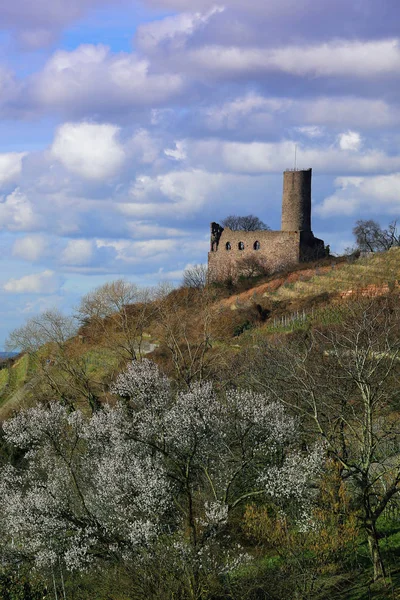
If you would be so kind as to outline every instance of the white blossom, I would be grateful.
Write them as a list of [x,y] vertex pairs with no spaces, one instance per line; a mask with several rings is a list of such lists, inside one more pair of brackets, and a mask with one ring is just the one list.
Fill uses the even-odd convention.
[[52,565],[60,560],[70,569],[84,569],[99,557],[105,559],[118,556],[121,561],[136,558],[161,540],[171,539],[174,560],[201,570],[227,573],[249,558],[233,546],[228,534],[231,511],[255,496],[269,498],[282,509],[292,504],[304,523],[312,497],[312,488],[323,463],[325,449],[317,445],[307,456],[295,449],[299,438],[299,422],[278,402],[265,395],[239,390],[217,395],[209,382],[194,383],[189,390],[173,394],[168,380],[151,361],[133,361],[110,389],[122,398],[113,407],[105,406],[89,418],[78,411],[72,412],[57,402],[23,411],[3,424],[6,441],[24,451],[24,459],[17,467],[5,466],[0,475],[0,501],[3,507],[0,517],[0,528],[6,540],[13,541],[14,551],[30,557],[40,567]]

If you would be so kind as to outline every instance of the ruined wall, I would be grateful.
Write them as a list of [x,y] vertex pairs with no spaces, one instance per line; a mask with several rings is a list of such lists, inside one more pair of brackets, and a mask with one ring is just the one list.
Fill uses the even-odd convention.
[[[210,281],[223,280],[230,278],[235,279],[241,267],[241,261],[250,257],[254,257],[266,266],[268,270],[275,271],[287,266],[297,264],[300,260],[300,233],[296,231],[287,232],[279,231],[254,231],[250,232],[238,231],[232,231],[226,227],[220,234],[218,240],[212,237],[211,248],[208,257],[209,275]],[[242,242],[243,249],[238,248]],[[227,250],[227,244],[231,246]]]
[[293,171],[285,171],[283,175],[283,191],[281,231],[300,231],[311,232],[311,191],[312,169],[307,170]]
[[235,280],[240,273],[251,277],[251,263],[260,262],[270,272],[278,271],[283,268],[297,264],[303,261],[313,260],[325,256],[325,246],[323,241],[315,237],[311,229],[311,191],[312,169],[302,170],[285,171],[283,175],[283,186],[282,219],[281,231],[260,231],[247,232],[224,229],[217,223],[211,223],[211,247],[208,260],[210,281],[225,280],[229,278]]

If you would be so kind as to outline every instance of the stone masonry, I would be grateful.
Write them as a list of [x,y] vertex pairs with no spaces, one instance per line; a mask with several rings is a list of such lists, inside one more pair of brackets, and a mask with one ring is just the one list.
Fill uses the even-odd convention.
[[230,278],[234,280],[242,273],[248,271],[249,266],[259,264],[271,273],[307,260],[324,256],[325,252],[324,242],[314,236],[311,227],[311,187],[312,169],[298,171],[284,171],[282,211],[282,222],[280,231],[267,231],[261,230],[248,232],[236,231],[221,227],[218,223],[211,223],[211,247],[208,257],[209,277],[210,281],[220,281]]

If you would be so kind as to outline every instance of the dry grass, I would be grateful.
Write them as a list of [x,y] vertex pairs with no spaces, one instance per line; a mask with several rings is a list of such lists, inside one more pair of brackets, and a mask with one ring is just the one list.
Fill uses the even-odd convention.
[[331,261],[332,265],[299,269],[283,275],[279,275],[267,282],[220,301],[220,305],[234,309],[262,299],[286,303],[303,301],[323,295],[338,296],[350,290],[356,291],[374,284],[375,287],[394,286],[400,278],[400,248],[394,248],[387,252],[375,254],[361,258],[353,263]]

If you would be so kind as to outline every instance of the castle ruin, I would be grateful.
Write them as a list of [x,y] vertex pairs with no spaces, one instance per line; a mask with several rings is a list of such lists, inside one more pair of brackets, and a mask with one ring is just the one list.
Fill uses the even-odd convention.
[[311,227],[311,189],[312,169],[306,170],[288,170],[283,173],[283,193],[281,231],[262,230],[252,231],[233,231],[228,228],[224,228],[215,222],[211,223],[211,246],[208,258],[209,277],[210,281],[221,281],[231,279],[235,280],[241,274],[245,274],[251,263],[258,264],[270,272],[274,272],[301,262],[324,256],[325,252],[324,242],[314,236]]

